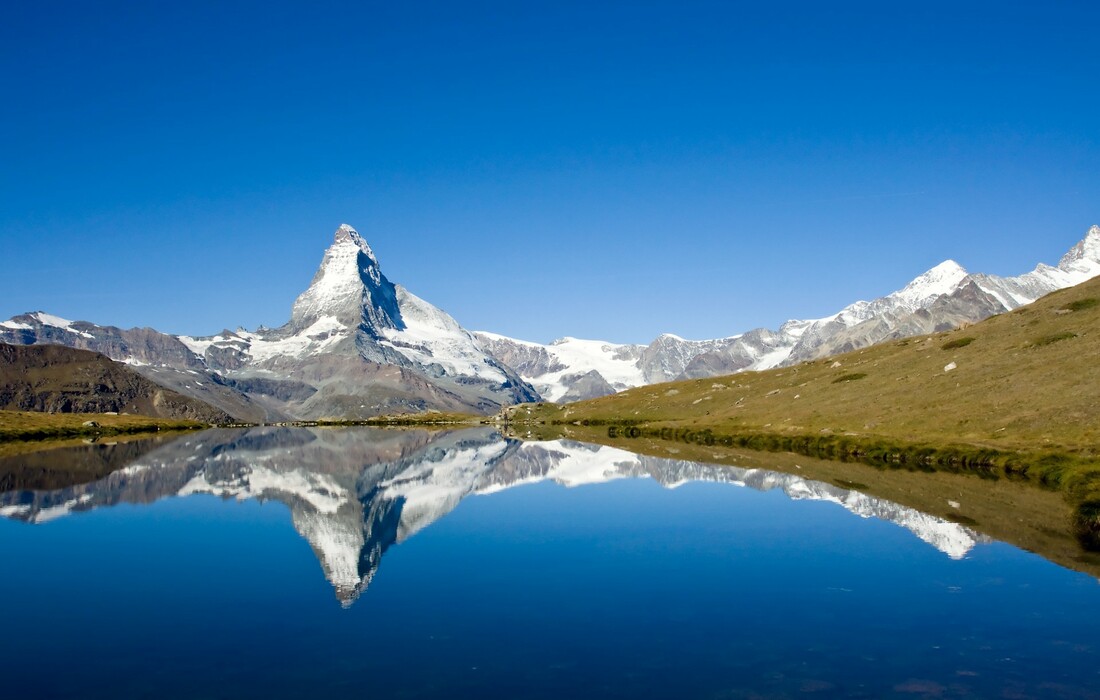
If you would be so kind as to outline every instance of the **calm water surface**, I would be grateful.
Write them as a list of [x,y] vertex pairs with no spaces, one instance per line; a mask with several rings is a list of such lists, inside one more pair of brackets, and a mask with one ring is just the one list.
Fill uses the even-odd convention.
[[269,428],[212,432],[116,451],[122,468],[97,481],[65,487],[35,471],[0,495],[0,618],[5,697],[265,697],[472,698],[1035,697],[1100,698],[1100,586],[1094,578],[908,508],[793,475],[654,458],[573,442],[515,443],[486,430],[445,433]]

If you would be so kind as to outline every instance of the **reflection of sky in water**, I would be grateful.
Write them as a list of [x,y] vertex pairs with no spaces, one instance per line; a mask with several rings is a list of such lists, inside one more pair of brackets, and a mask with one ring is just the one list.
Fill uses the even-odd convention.
[[[302,531],[302,512],[332,509],[301,494],[278,503],[272,490],[240,503],[201,495],[95,509],[35,527],[0,520],[0,546],[6,555],[0,607],[6,630],[0,651],[18,673],[7,686],[11,692],[112,697],[156,690],[156,695],[228,697],[350,693],[371,697],[559,697],[565,693],[620,697],[748,697],[747,692],[920,696],[925,693],[1086,697],[1100,685],[1094,632],[1100,619],[1100,589],[1093,580],[1002,544],[983,544],[956,561],[888,520],[854,517],[832,502],[792,500],[780,489],[763,492],[665,475],[681,486],[663,489],[657,475],[563,488],[538,459],[487,470],[455,460],[458,442],[444,450],[418,444],[399,457],[401,469],[372,478],[365,453],[357,453],[358,477],[331,461],[321,467],[323,490],[353,493],[360,524],[387,490],[397,489],[410,505],[436,503],[447,515],[431,521],[422,507],[407,524],[392,513],[381,518],[401,545],[390,547],[368,591],[348,610],[336,605]],[[566,483],[598,482],[599,469],[573,464]],[[453,499],[459,480],[442,476],[477,476],[466,492],[490,494]],[[462,445],[499,458],[495,443],[467,440]],[[263,464],[273,474],[288,467],[273,456]],[[177,491],[196,477],[180,473]],[[268,455],[294,452],[284,444]]]

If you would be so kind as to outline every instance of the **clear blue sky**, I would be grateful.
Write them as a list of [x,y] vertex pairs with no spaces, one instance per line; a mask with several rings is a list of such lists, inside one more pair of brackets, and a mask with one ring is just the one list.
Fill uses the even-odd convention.
[[954,258],[970,270],[1012,275],[1056,259],[1100,219],[1100,7],[1097,3],[833,2],[554,2],[212,3],[10,3],[0,25],[0,318],[39,308],[69,318],[195,334],[286,322],[293,298],[307,285],[338,223],[352,223],[370,240],[389,278],[448,311],[466,326],[544,342],[565,335],[644,343],[663,331],[704,339],[831,313],[853,300],[886,294],[943,259]]

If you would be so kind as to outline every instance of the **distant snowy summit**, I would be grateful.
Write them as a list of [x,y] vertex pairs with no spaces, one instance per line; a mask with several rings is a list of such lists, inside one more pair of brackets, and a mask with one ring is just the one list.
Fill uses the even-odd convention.
[[151,329],[124,329],[70,321],[38,311],[0,322],[0,341],[15,344],[52,343],[93,350],[130,365],[155,382],[211,404],[242,420],[264,420],[285,418],[364,417],[388,413],[434,410],[492,413],[504,405],[539,399],[537,394],[514,371],[485,352],[478,340],[446,313],[386,279],[370,246],[352,226],[340,225],[310,285],[294,302],[288,324],[276,329],[226,331],[210,337],[170,336]]
[[671,334],[663,334],[648,345],[625,345],[595,340],[564,339],[545,345],[483,332],[475,333],[489,352],[516,371],[548,400],[563,402],[595,397],[654,382],[707,377],[790,365],[899,338],[946,330],[1025,305],[1055,290],[1073,286],[1100,274],[1100,226],[1091,226],[1083,239],[1064,255],[1056,268],[1041,263],[1032,271],[1014,278],[970,273],[950,259],[920,275],[902,289],[872,301],[858,301],[823,319],[788,321],[777,330],[757,329],[725,338],[709,340],[687,340]]

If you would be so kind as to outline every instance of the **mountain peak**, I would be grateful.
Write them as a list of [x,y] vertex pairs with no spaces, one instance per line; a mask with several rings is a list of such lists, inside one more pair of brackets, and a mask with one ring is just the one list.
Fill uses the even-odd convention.
[[1100,262],[1100,225],[1093,225],[1087,231],[1085,237],[1066,253],[1059,262],[1058,267],[1063,270],[1068,270],[1072,268],[1079,268],[1083,266],[1088,269],[1094,269]]
[[333,317],[346,327],[355,327],[362,323],[374,329],[386,327],[402,327],[393,286],[384,276],[370,246],[352,226],[343,223],[336,230],[333,243],[326,251],[320,266],[310,286],[294,303],[291,322],[296,330],[303,330],[324,317]]
[[349,224],[343,223],[335,230],[333,246],[342,245],[354,245],[376,263],[377,261],[370,246],[357,230]]
[[954,291],[958,286],[969,274],[963,267],[953,260],[948,259],[930,269],[910,282],[905,288],[888,296],[889,298],[918,305],[927,300]]

